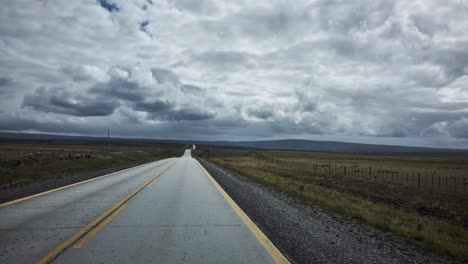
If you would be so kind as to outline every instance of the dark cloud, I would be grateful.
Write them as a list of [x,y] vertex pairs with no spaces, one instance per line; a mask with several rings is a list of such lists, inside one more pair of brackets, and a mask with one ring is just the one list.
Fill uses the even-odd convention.
[[70,123],[69,121],[61,122],[54,122],[42,120],[37,120],[28,118],[18,117],[5,117],[0,124],[0,130],[7,131],[36,131],[48,133],[81,133],[85,135],[95,135],[104,134],[104,129],[108,130],[104,126],[101,130],[96,128],[95,126],[83,126],[79,124]]
[[163,84],[167,82],[172,84],[175,85],[179,85],[180,83],[179,77],[173,72],[171,70],[159,68],[152,68],[151,71],[154,79],[157,80],[158,83]]
[[115,12],[119,12],[120,10],[119,6],[111,1],[107,0],[97,0],[101,7],[105,9],[109,12],[111,13]]
[[450,124],[448,129],[450,136],[454,137],[455,138],[468,138],[468,112],[465,116],[465,117]]
[[0,77],[0,95],[4,95],[12,93],[13,91],[12,85],[13,81],[11,78],[5,77]]
[[197,86],[188,84],[182,84],[181,87],[181,89],[183,93],[198,96],[204,96],[205,94],[204,90],[201,88]]
[[10,78],[6,77],[0,77],[0,87],[4,87],[11,83],[13,81]]
[[451,81],[466,74],[467,62],[464,58],[468,58],[468,41],[464,41],[466,42],[460,43],[454,47],[435,47],[427,51],[420,55],[422,60],[431,60],[436,64],[442,66],[446,74],[451,77]]
[[30,107],[41,112],[61,114],[84,117],[95,116],[107,116],[112,114],[119,104],[117,102],[111,101],[98,100],[97,98],[92,98],[81,96],[74,96],[66,92],[63,92],[58,89],[53,89],[39,88],[32,94],[25,96],[23,102],[23,107]]
[[224,67],[228,68],[239,67],[253,67],[254,65],[252,59],[253,55],[247,53],[230,51],[208,51],[200,53],[193,55],[193,60],[209,65],[213,67]]
[[[17,92],[17,89],[15,83],[13,79],[8,77],[0,77],[0,94],[4,100],[9,100],[13,97],[14,97]],[[0,110],[4,110],[5,109],[0,109]],[[3,111],[1,112],[6,112],[4,111]]]
[[441,31],[449,31],[450,29],[448,25],[435,20],[430,17],[422,15],[423,14],[413,14],[410,18],[414,23],[415,27],[422,33],[429,36],[429,37],[433,37],[436,32]]
[[88,90],[89,93],[104,98],[120,99],[121,100],[138,102],[143,100],[146,96],[145,91],[143,91],[139,84],[133,81],[126,78],[112,77],[109,82],[101,83],[96,84]]
[[144,31],[146,26],[150,25],[149,24],[149,21],[147,20],[144,21],[139,23],[140,29],[140,30]]
[[135,110],[140,111],[151,113],[157,113],[166,112],[174,107],[175,106],[167,101],[154,101],[152,102],[139,102],[135,104],[133,106]]
[[187,121],[197,121],[211,119],[215,117],[216,116],[212,113],[206,112],[199,109],[189,108],[181,108],[183,109],[178,109],[170,111],[167,112],[162,114],[162,117],[167,120],[178,121],[182,120]]
[[265,106],[261,106],[259,107],[251,107],[247,109],[247,114],[252,117],[254,117],[260,119],[266,119],[270,118],[274,116],[274,111],[271,107]]
[[144,21],[139,23],[139,30],[146,34],[150,37],[152,38],[152,34],[148,31],[148,27],[150,23],[148,20],[146,20]]
[[146,112],[151,119],[163,120],[168,121],[194,121],[210,119],[214,118],[214,114],[197,109],[193,108],[182,108],[180,109],[176,108],[176,105],[167,101],[156,101],[152,102],[141,102],[133,105],[134,109],[138,111]]
[[89,123],[85,126],[69,120],[58,121],[60,120],[37,120],[29,118],[11,117],[5,117],[0,124],[0,131],[37,131],[49,133],[65,133],[63,134],[76,133],[87,135],[103,136],[107,135],[107,129],[110,128],[112,136],[121,137],[148,137],[157,133],[158,138],[182,138],[186,133],[186,131],[190,131],[196,135],[206,135],[206,139],[215,135],[226,133],[224,126],[219,126],[208,120],[201,120],[198,122],[187,121],[167,122],[158,123],[157,125],[151,125],[140,123],[123,123],[116,127],[112,125],[101,122],[97,123]]

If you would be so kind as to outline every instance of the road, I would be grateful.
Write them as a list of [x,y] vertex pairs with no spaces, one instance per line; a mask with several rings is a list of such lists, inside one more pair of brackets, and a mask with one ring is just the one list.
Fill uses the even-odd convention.
[[181,158],[167,159],[147,164],[22,200],[0,205],[0,263],[191,263],[287,263],[286,259],[262,232],[222,189],[197,161],[191,157],[191,151],[187,150]]

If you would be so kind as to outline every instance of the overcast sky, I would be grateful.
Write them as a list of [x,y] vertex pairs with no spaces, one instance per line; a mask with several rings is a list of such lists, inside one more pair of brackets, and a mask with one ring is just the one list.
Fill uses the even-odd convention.
[[0,0],[0,131],[14,131],[90,135],[105,135],[108,126],[115,136],[185,139],[238,140],[296,138],[426,146],[468,148],[468,1],[460,0],[328,0],[306,1],[245,0],[229,1],[199,0],[84,0],[76,1],[50,0]]

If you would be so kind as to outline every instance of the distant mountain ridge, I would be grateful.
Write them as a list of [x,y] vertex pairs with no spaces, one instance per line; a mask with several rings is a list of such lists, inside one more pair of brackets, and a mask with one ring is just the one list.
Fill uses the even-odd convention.
[[350,153],[371,154],[410,154],[439,153],[464,154],[468,155],[468,150],[458,149],[436,148],[405,146],[385,145],[354,143],[331,141],[323,141],[303,140],[291,139],[289,140],[250,141],[238,142],[221,141],[217,142],[210,142],[211,145],[241,147],[277,150],[287,150],[306,151],[327,152]]
[[[434,156],[439,156],[443,157],[447,156],[468,157],[468,150],[458,149],[436,148],[387,145],[367,144],[332,141],[320,141],[293,139],[277,140],[255,141],[227,141],[169,140],[138,138],[112,138],[112,141],[138,141],[166,143],[185,144],[195,144],[199,146],[248,148],[272,150],[297,151],[331,152],[338,153],[374,154],[379,155],[411,155]],[[28,140],[105,140],[105,137],[73,136],[46,134],[10,133],[4,133],[0,132],[0,138],[5,139]]]

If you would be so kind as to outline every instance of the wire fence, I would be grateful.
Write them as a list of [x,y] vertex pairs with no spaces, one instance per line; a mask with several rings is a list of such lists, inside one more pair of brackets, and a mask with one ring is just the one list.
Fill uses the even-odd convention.
[[256,153],[264,159],[279,166],[306,170],[314,176],[329,175],[340,177],[350,177],[354,179],[365,180],[369,182],[397,184],[404,186],[410,186],[427,190],[448,193],[464,193],[468,192],[468,176],[458,176],[442,175],[437,171],[424,171],[410,170],[369,166],[351,165],[343,165],[320,163],[312,163],[293,161],[282,160]]

